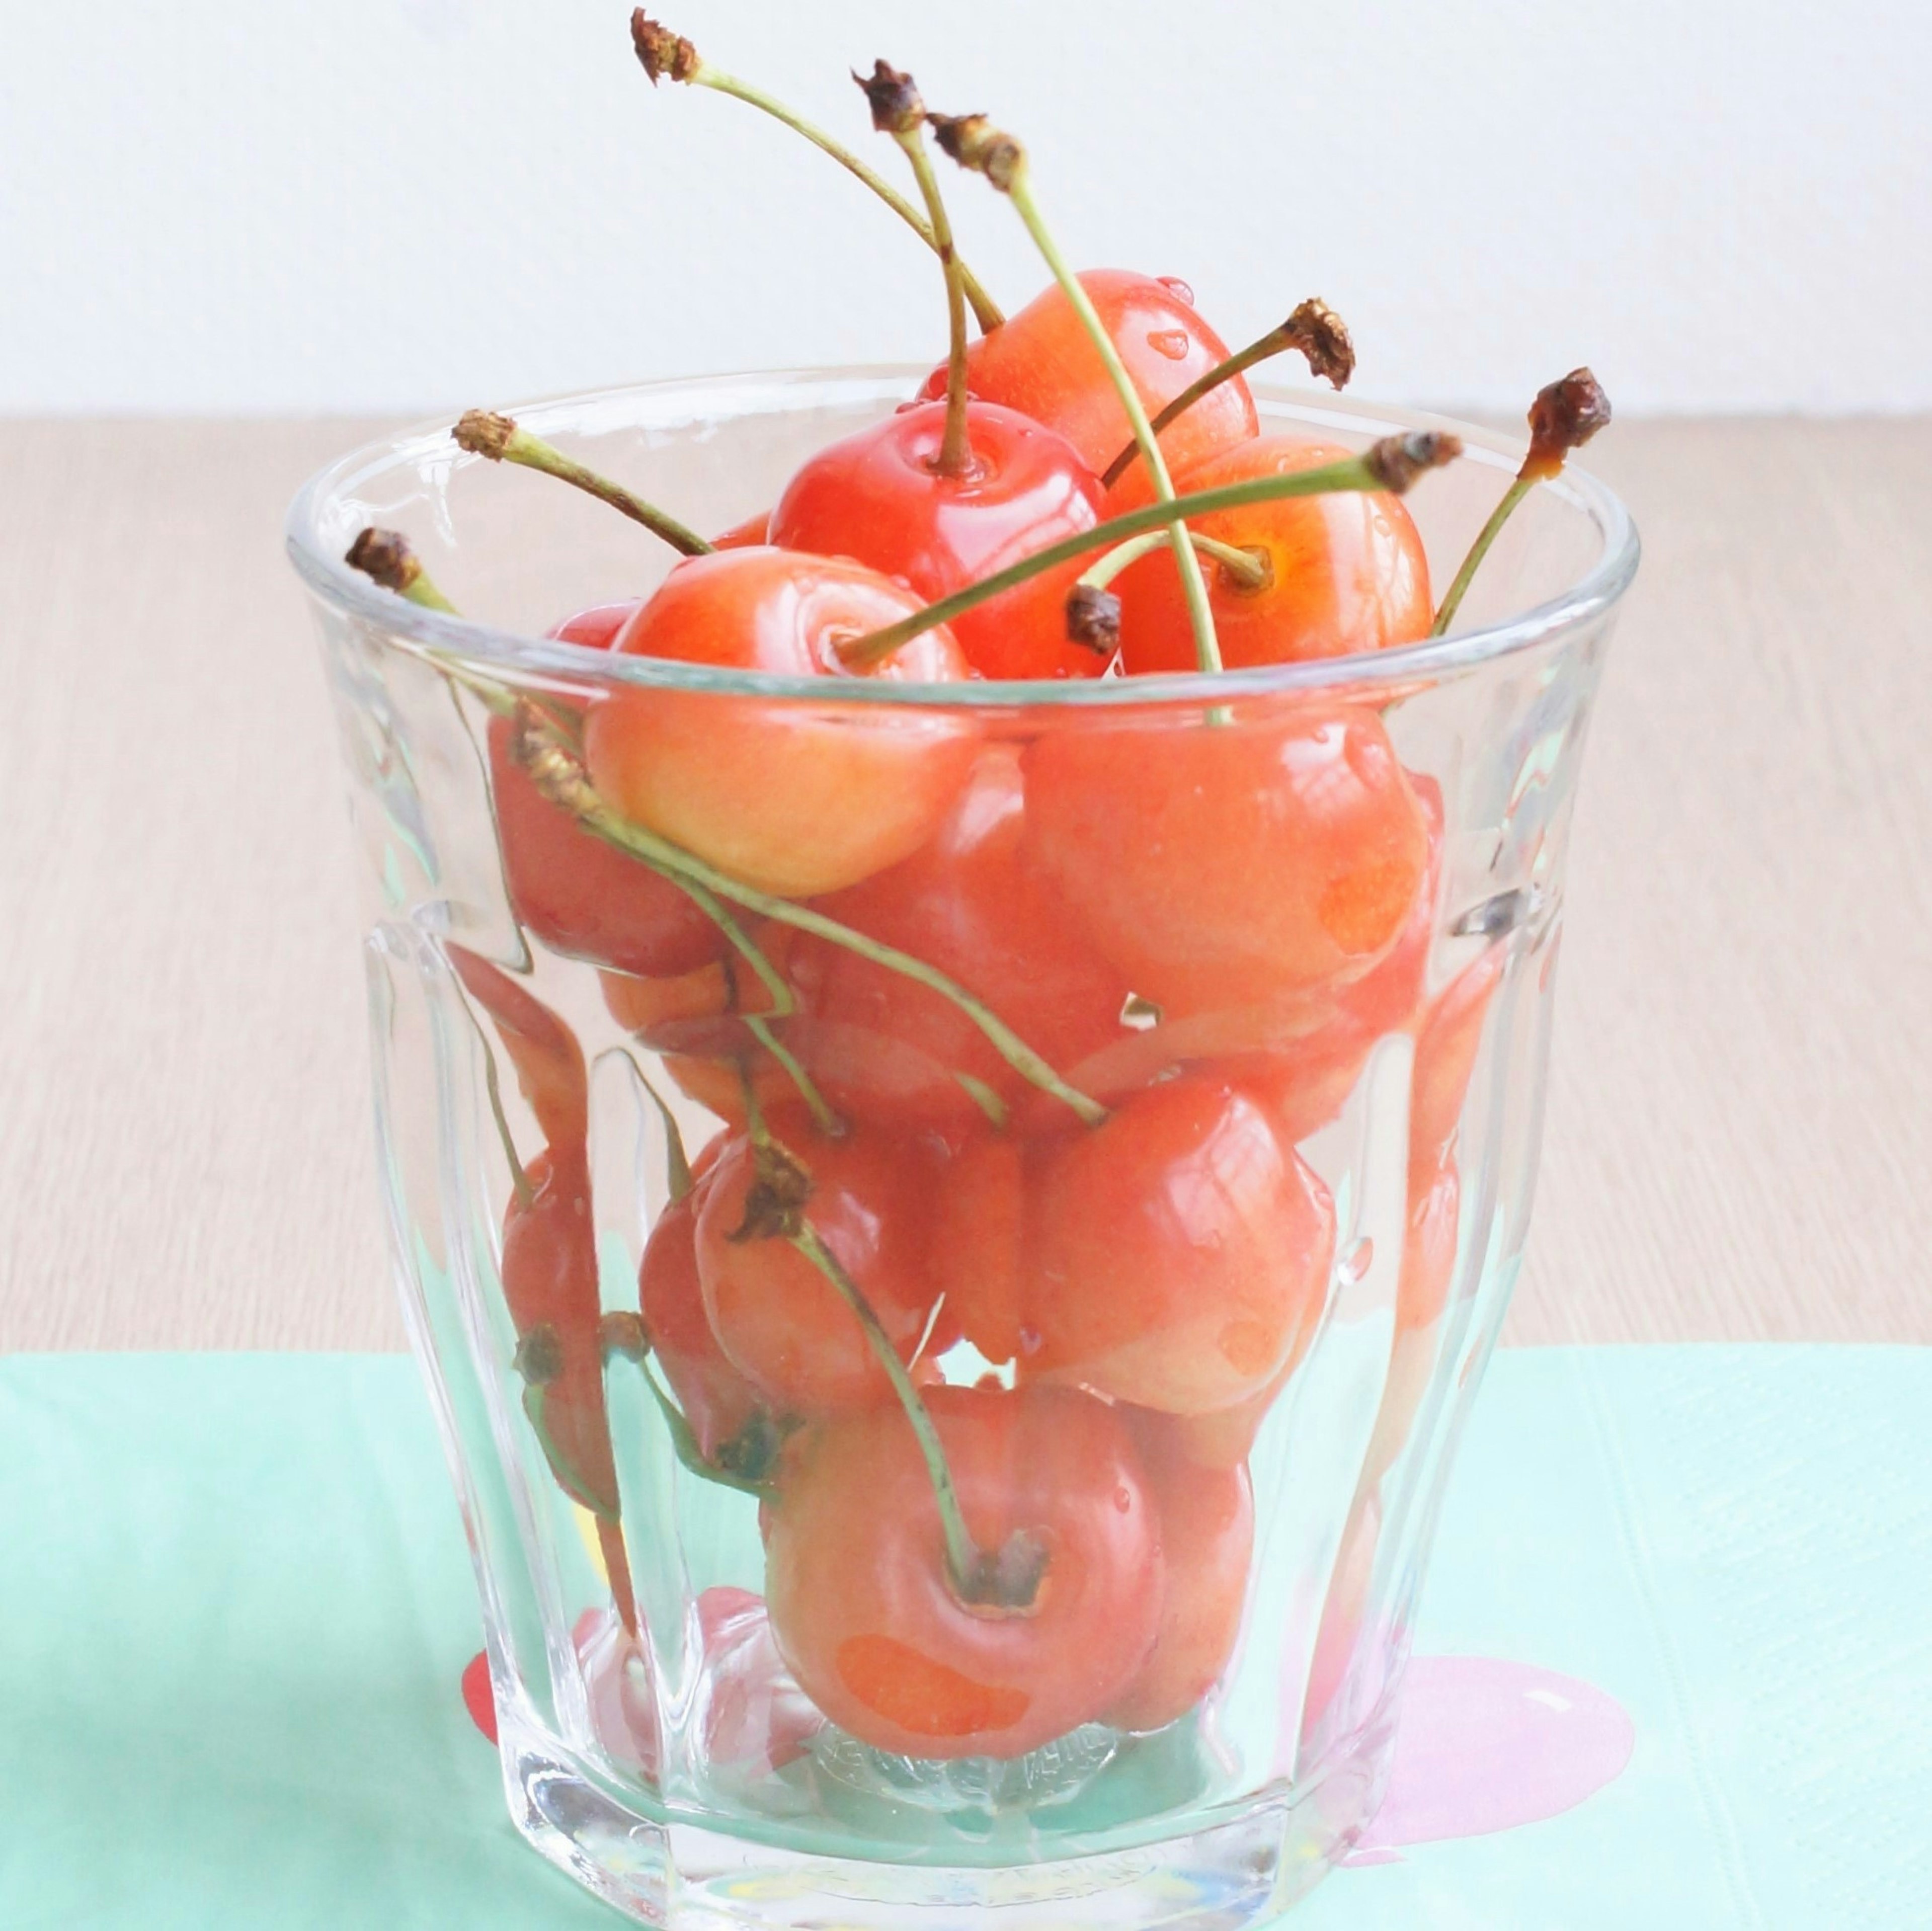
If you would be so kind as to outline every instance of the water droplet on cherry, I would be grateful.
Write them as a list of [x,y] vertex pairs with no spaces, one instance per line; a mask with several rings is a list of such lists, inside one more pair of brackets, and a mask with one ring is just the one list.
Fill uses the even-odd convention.
[[1189,352],[1191,340],[1185,330],[1174,329],[1150,331],[1147,338],[1149,346],[1162,355],[1176,361],[1184,359]]
[[1159,283],[1190,307],[1196,305],[1195,293],[1190,283],[1180,277],[1170,276],[1161,276],[1156,278]]
[[1118,1511],[1124,1515],[1130,1513],[1133,1505],[1133,1498],[1131,1492],[1124,1485],[1117,1486],[1114,1497],[1114,1504]]
[[1018,1332],[1018,1339],[1022,1352],[1029,1357],[1036,1354],[1042,1345],[1042,1338],[1038,1331],[1028,1327],[1022,1327]]

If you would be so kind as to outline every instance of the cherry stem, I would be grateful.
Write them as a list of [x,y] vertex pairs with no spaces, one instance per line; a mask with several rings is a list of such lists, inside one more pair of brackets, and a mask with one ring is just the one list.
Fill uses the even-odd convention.
[[894,135],[908,156],[930,215],[935,247],[945,273],[949,312],[949,348],[944,431],[934,469],[942,477],[956,478],[970,475],[974,466],[968,426],[966,301],[963,272],[936,175],[919,125]]
[[[640,58],[654,84],[661,74],[735,98],[760,111],[796,132],[852,174],[898,215],[936,253],[939,247],[934,230],[915,207],[856,153],[774,96],[702,58],[688,40],[670,35],[638,9],[632,16],[632,31]],[[1003,324],[1004,313],[963,262],[960,265],[964,291],[982,332],[989,332]]]
[[1534,484],[1534,479],[1520,475],[1513,480],[1472,544],[1437,612],[1429,635],[1438,637],[1447,634],[1478,571],[1504,525]]
[[1436,637],[1447,634],[1474,577],[1500,532],[1532,486],[1561,474],[1570,451],[1586,444],[1612,418],[1610,400],[1588,367],[1580,366],[1539,391],[1527,415],[1532,437],[1516,476],[1479,533],[1436,614],[1430,635]]
[[790,1244],[827,1279],[857,1318],[913,1429],[933,1487],[945,1543],[948,1569],[956,1594],[967,1597],[981,1566],[981,1553],[966,1525],[951,1471],[938,1429],[906,1366],[862,1293],[808,1220],[802,1219],[799,1231],[790,1237]]
[[879,630],[850,640],[839,647],[839,658],[850,669],[862,670],[890,655],[914,638],[1048,570],[1151,529],[1165,529],[1179,517],[1202,515],[1282,499],[1348,491],[1405,493],[1419,475],[1456,457],[1462,450],[1459,438],[1438,432],[1421,431],[1383,438],[1366,451],[1311,469],[1256,478],[1142,506],[1054,544]]
[[518,1206],[526,1211],[535,1203],[535,1190],[520,1157],[508,1120],[502,1094],[500,1074],[494,1051],[466,997],[458,994],[484,1051],[487,1096],[500,1141],[510,1168],[514,1193]]
[[845,1122],[829,1105],[797,1058],[781,1042],[766,1019],[761,1015],[746,1015],[744,1023],[747,1030],[793,1081],[820,1131],[831,1138],[842,1138],[847,1130]]
[[[1266,562],[1252,552],[1190,530],[1189,538],[1196,551],[1215,560],[1242,589],[1253,591],[1265,587],[1272,574]],[[1078,584],[1095,589],[1104,589],[1124,570],[1146,555],[1168,544],[1165,529],[1145,532],[1126,541],[1105,554],[1078,577]]]
[[462,449],[494,461],[506,461],[556,478],[619,510],[687,556],[709,553],[714,546],[680,522],[630,490],[592,470],[518,424],[512,418],[490,411],[467,411],[452,428],[452,436]]
[[442,595],[426,571],[410,543],[398,532],[366,526],[358,532],[344,557],[350,566],[371,578],[378,585],[423,608],[452,615],[458,614],[455,606]]
[[[961,1009],[1021,1077],[1062,1102],[1088,1125],[1100,1125],[1108,1117],[1107,1109],[1060,1078],[1051,1066],[983,1003],[928,962],[839,923],[815,910],[744,885],[679,847],[615,814],[598,795],[579,757],[554,729],[528,718],[512,748],[543,793],[572,812],[586,829],[684,885],[837,944],[927,987]],[[785,1012],[795,1009],[788,986],[784,988]]]
[[[1055,245],[1032,195],[1029,168],[1022,148],[1011,164],[992,177],[1004,190],[1101,358],[1144,455],[1160,504],[1171,505],[1176,494],[1162,454],[1135,386],[1087,292]],[[1204,577],[1183,523],[1175,520],[1167,526],[1192,631],[1198,669],[1204,673],[1218,673],[1222,667]]]
[[[1328,379],[1336,390],[1344,386],[1354,370],[1354,355],[1346,325],[1326,304],[1313,298],[1300,304],[1286,320],[1216,365],[1165,406],[1153,419],[1151,427],[1156,436],[1209,393],[1256,364],[1291,349],[1298,349],[1307,357],[1312,373]],[[1101,476],[1103,486],[1110,489],[1126,471],[1138,451],[1138,442],[1130,441],[1119,451]]]
[[646,1362],[640,1361],[642,1378],[658,1407],[679,1462],[692,1473],[707,1481],[763,1500],[770,1500],[775,1493],[771,1486],[734,1474],[706,1458],[686,1417],[660,1386]]

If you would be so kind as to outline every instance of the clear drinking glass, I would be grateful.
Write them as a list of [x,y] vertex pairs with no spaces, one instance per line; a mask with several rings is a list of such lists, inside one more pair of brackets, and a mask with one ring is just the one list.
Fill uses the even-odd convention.
[[[1450,1456],[1518,1271],[1535,1170],[1568,824],[1590,702],[1637,540],[1616,499],[1575,472],[1532,493],[1489,559],[1454,637],[1408,649],[1222,676],[952,687],[754,679],[539,639],[569,612],[648,592],[672,559],[639,530],[562,487],[459,454],[441,427],[358,451],[311,482],[290,513],[290,550],[315,600],[362,852],[380,1153],[397,1276],[474,1552],[511,1813],[536,1848],[638,1922],[683,1927],[1232,1927],[1265,1921],[1309,1890],[1372,1817],[1387,1772],[1412,1612]],[[934,835],[987,853],[972,915],[1040,957],[1009,1019],[1042,1065],[961,1002],[743,892],[716,900],[790,994],[789,1014],[680,886],[582,829],[521,762],[621,697],[678,756],[735,741],[914,748],[952,801]],[[524,424],[710,530],[760,511],[808,452],[892,409],[920,372],[866,369],[664,383],[530,407]],[[815,1213],[850,1285],[895,1321],[982,1567],[962,1586],[914,1421],[831,1273],[797,1267]],[[1409,498],[1442,584],[1515,466],[1508,441],[1459,424],[1469,454]],[[340,561],[364,524],[400,526],[469,622],[403,603]],[[1224,877],[1213,933],[1178,931],[1116,890],[1150,859]],[[1262,393],[1263,425],[1355,445],[1433,419]],[[1261,820],[1304,828],[1257,865],[1241,841]],[[1246,789],[1233,817],[1189,814],[1231,772]],[[832,1141],[803,1112],[795,1068],[850,1133]],[[792,1371],[830,1346],[832,1381]],[[766,1153],[742,1135],[755,1099]]]

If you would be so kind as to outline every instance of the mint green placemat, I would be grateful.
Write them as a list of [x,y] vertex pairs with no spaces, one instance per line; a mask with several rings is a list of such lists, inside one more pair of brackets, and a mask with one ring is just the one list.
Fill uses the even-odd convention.
[[[1417,1714],[1366,1862],[1337,1873],[1290,1921],[1297,1931],[1718,1931],[1730,1926],[1924,1931],[1932,1903],[1932,1350],[1713,1348],[1512,1352],[1496,1360],[1461,1453],[1418,1637]],[[406,1362],[368,1357],[28,1357],[0,1363],[0,1927],[238,1931],[238,1927],[601,1927],[619,1923],[522,1847],[505,1816],[494,1757],[464,1715],[456,1684],[479,1638],[469,1572],[426,1404]],[[1474,1713],[1475,1746],[1444,1777],[1441,1720]]]

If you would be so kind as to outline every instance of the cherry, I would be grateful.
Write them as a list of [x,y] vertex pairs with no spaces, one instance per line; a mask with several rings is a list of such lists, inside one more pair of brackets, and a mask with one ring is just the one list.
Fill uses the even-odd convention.
[[838,643],[907,616],[920,607],[911,594],[861,565],[757,547],[692,557],[680,563],[620,632],[616,649],[726,670],[824,678],[827,699],[820,707],[782,699],[761,706],[747,695],[636,687],[608,691],[592,706],[585,724],[586,763],[599,794],[615,811],[749,885],[783,897],[806,897],[848,886],[910,854],[931,835],[957,791],[970,763],[976,727],[962,715],[837,703],[837,685],[851,676],[946,683],[966,675],[956,644],[941,626],[856,672],[841,663]]
[[526,1381],[525,1407],[560,1486],[604,1522],[615,1521],[620,1506],[605,1408],[596,1243],[587,1171],[580,1158],[549,1150],[528,1164],[533,1198],[527,1203],[513,1197],[504,1224],[501,1272],[505,1299],[520,1339],[519,1363]]
[[935,1201],[931,1263],[935,1288],[974,1347],[990,1361],[1004,1363],[1022,1358],[1029,1311],[1028,1275],[1031,1255],[1029,1224],[1029,1148],[1006,1135],[986,1134],[968,1141],[947,1168]]
[[646,1243],[639,1272],[640,1310],[652,1350],[706,1460],[718,1462],[765,1411],[760,1395],[724,1356],[710,1325],[703,1296],[696,1252],[696,1221],[708,1183],[708,1173],[700,1175],[692,1192],[664,1209]]
[[711,539],[714,551],[766,546],[771,541],[769,533],[770,511],[760,511],[734,525]]
[[[772,515],[770,541],[791,550],[852,557],[908,585],[925,601],[934,601],[1056,541],[1090,530],[1099,520],[1102,493],[1096,478],[1064,437],[1016,410],[979,402],[964,412],[970,459],[961,474],[948,475],[939,464],[946,406],[937,402],[910,407],[818,451],[792,477]],[[950,626],[970,667],[984,677],[1005,679],[1097,676],[1110,655],[1068,641],[1065,600],[1084,563],[1076,559],[982,604]]]
[[[735,1132],[746,1131],[749,1117],[745,1091],[745,1076],[748,1075],[760,1107],[770,1111],[797,1099],[796,1087],[782,1066],[760,1049],[737,1058],[666,1054],[661,1060],[663,1070],[678,1089],[726,1123]],[[708,1039],[700,1042],[708,1047],[714,1042]]]
[[1251,1480],[1244,1465],[1205,1469],[1190,1461],[1168,1437],[1174,1418],[1137,1411],[1126,1417],[1139,1451],[1158,1528],[1165,1578],[1159,1627],[1153,1649],[1135,1679],[1107,1711],[1107,1720],[1130,1731],[1150,1732],[1166,1727],[1199,1705],[1220,1679],[1238,1635],[1253,1544],[1254,1508]]
[[[818,909],[854,930],[926,960],[980,997],[1055,1067],[1081,1059],[1123,1036],[1120,1018],[1127,983],[1068,926],[1057,899],[1028,862],[1024,848],[1025,790],[1018,753],[1010,745],[988,746],[932,841],[898,865],[818,903]],[[956,1003],[857,952],[812,934],[794,932],[774,946],[801,1003],[800,1016],[784,1024],[784,1039],[836,1107],[856,1119],[951,1129],[979,1124],[983,1116],[958,1075],[964,1075],[1010,1102],[1030,1090]],[[1064,1104],[1042,1096],[1055,1127],[1066,1122]]]
[[1042,1155],[1028,1204],[1029,1258],[1021,1360],[1027,1374],[1082,1383],[1114,1399],[1177,1414],[1203,1414],[1233,1406],[1272,1384],[1318,1319],[1326,1299],[1335,1237],[1334,1204],[1319,1178],[1280,1139],[1262,1107],[1228,1084],[1196,1074],[1167,1081],[1132,1098],[1101,1127],[1081,1131]]
[[[1210,601],[1223,663],[1229,669],[1371,651],[1420,640],[1429,632],[1432,607],[1426,555],[1420,535],[1400,499],[1388,493],[1342,492],[1275,500],[1196,518],[1191,529],[1252,555],[1263,568],[1259,586],[1244,586],[1224,568],[1209,568]],[[1197,662],[1190,619],[1171,553],[1158,550],[1127,568],[1116,580],[1123,666],[1132,673],[1192,671]],[[1274,434],[1228,446],[1176,478],[1178,489],[1197,492],[1268,475],[1295,473],[1347,457],[1342,446]]]
[[1396,1298],[1394,1333],[1389,1370],[1360,1480],[1364,1485],[1379,1481],[1406,1447],[1435,1369],[1442,1339],[1441,1318],[1454,1277],[1460,1226],[1460,1188],[1457,1168],[1452,1161],[1438,1170],[1413,1169],[1410,1175],[1406,1231]]
[[[1096,474],[1132,436],[1132,425],[1072,306],[1057,284],[971,346],[968,355],[968,382],[975,398],[1018,410],[1060,433]],[[1226,346],[1196,313],[1184,283],[1104,268],[1078,275],[1148,411],[1153,414],[1226,358]],[[1258,418],[1246,383],[1238,377],[1217,387],[1161,433],[1160,447],[1177,474],[1226,446],[1257,434]],[[1153,491],[1144,460],[1137,457],[1108,494],[1108,511],[1116,514],[1152,499]],[[928,377],[921,394],[928,398],[944,394],[946,373],[942,367]]]
[[1508,949],[1499,942],[1492,945],[1447,985],[1431,1004],[1418,1031],[1412,1075],[1410,1113],[1411,1168],[1432,1174],[1446,1162],[1454,1144],[1489,1009],[1508,963]]
[[[1283,1138],[1299,1143],[1331,1120],[1352,1091],[1371,1049],[1381,1038],[1406,1027],[1417,1017],[1435,922],[1443,832],[1439,787],[1426,775],[1410,778],[1427,826],[1429,861],[1401,931],[1390,951],[1362,978],[1327,994],[1287,993],[1182,1015],[1142,1031],[1127,1031],[1090,1058],[1066,1063],[1069,1081],[1104,1104],[1111,1104],[1183,1066],[1210,1066],[1267,1105]],[[1057,1130],[1064,1122],[1060,1110],[1043,1099],[1030,1099],[1019,1117],[1023,1131]]]
[[1116,1412],[1078,1390],[1048,1388],[1004,1391],[941,1387],[926,1396],[968,1528],[977,1546],[1015,1579],[1009,1603],[963,1601],[949,1575],[934,1489],[904,1414],[892,1406],[845,1414],[802,1436],[769,1518],[767,1596],[778,1648],[806,1692],[832,1722],[873,1747],[922,1759],[1021,1756],[1105,1712],[1123,1695],[1147,1657],[1159,1629],[1164,1565],[1138,1456]]
[[[776,1409],[784,1413],[812,1413],[892,1400],[893,1389],[856,1316],[832,1284],[782,1232],[772,1231],[762,1219],[759,1148],[748,1134],[735,1138],[722,1150],[696,1216],[696,1258],[705,1307],[724,1357]],[[938,1301],[927,1267],[928,1208],[938,1167],[934,1150],[917,1140],[893,1140],[860,1130],[838,1141],[818,1137],[788,1118],[780,1140],[810,1175],[804,1217],[863,1295],[902,1361],[923,1363],[950,1345],[958,1330]]]
[[588,1130],[588,1080],[581,1045],[565,1022],[514,979],[466,946],[449,942],[444,949],[450,964],[464,988],[490,1015],[512,1063],[521,1090],[550,1148],[568,1164],[584,1165]]
[[1429,858],[1425,814],[1378,718],[1367,709],[1324,701],[1207,724],[1189,722],[1162,729],[1059,727],[1036,739],[1027,758],[1028,850],[1106,957],[1168,1018],[1345,984],[1360,977],[1393,947],[1412,912]]
[[[552,950],[634,973],[654,975],[686,972],[717,956],[723,943],[716,925],[679,887],[584,829],[566,808],[545,796],[512,754],[515,726],[509,718],[493,718],[487,733],[491,788],[506,886],[518,922]],[[607,650],[639,606],[633,601],[595,606],[556,626],[550,637],[591,649]]]

